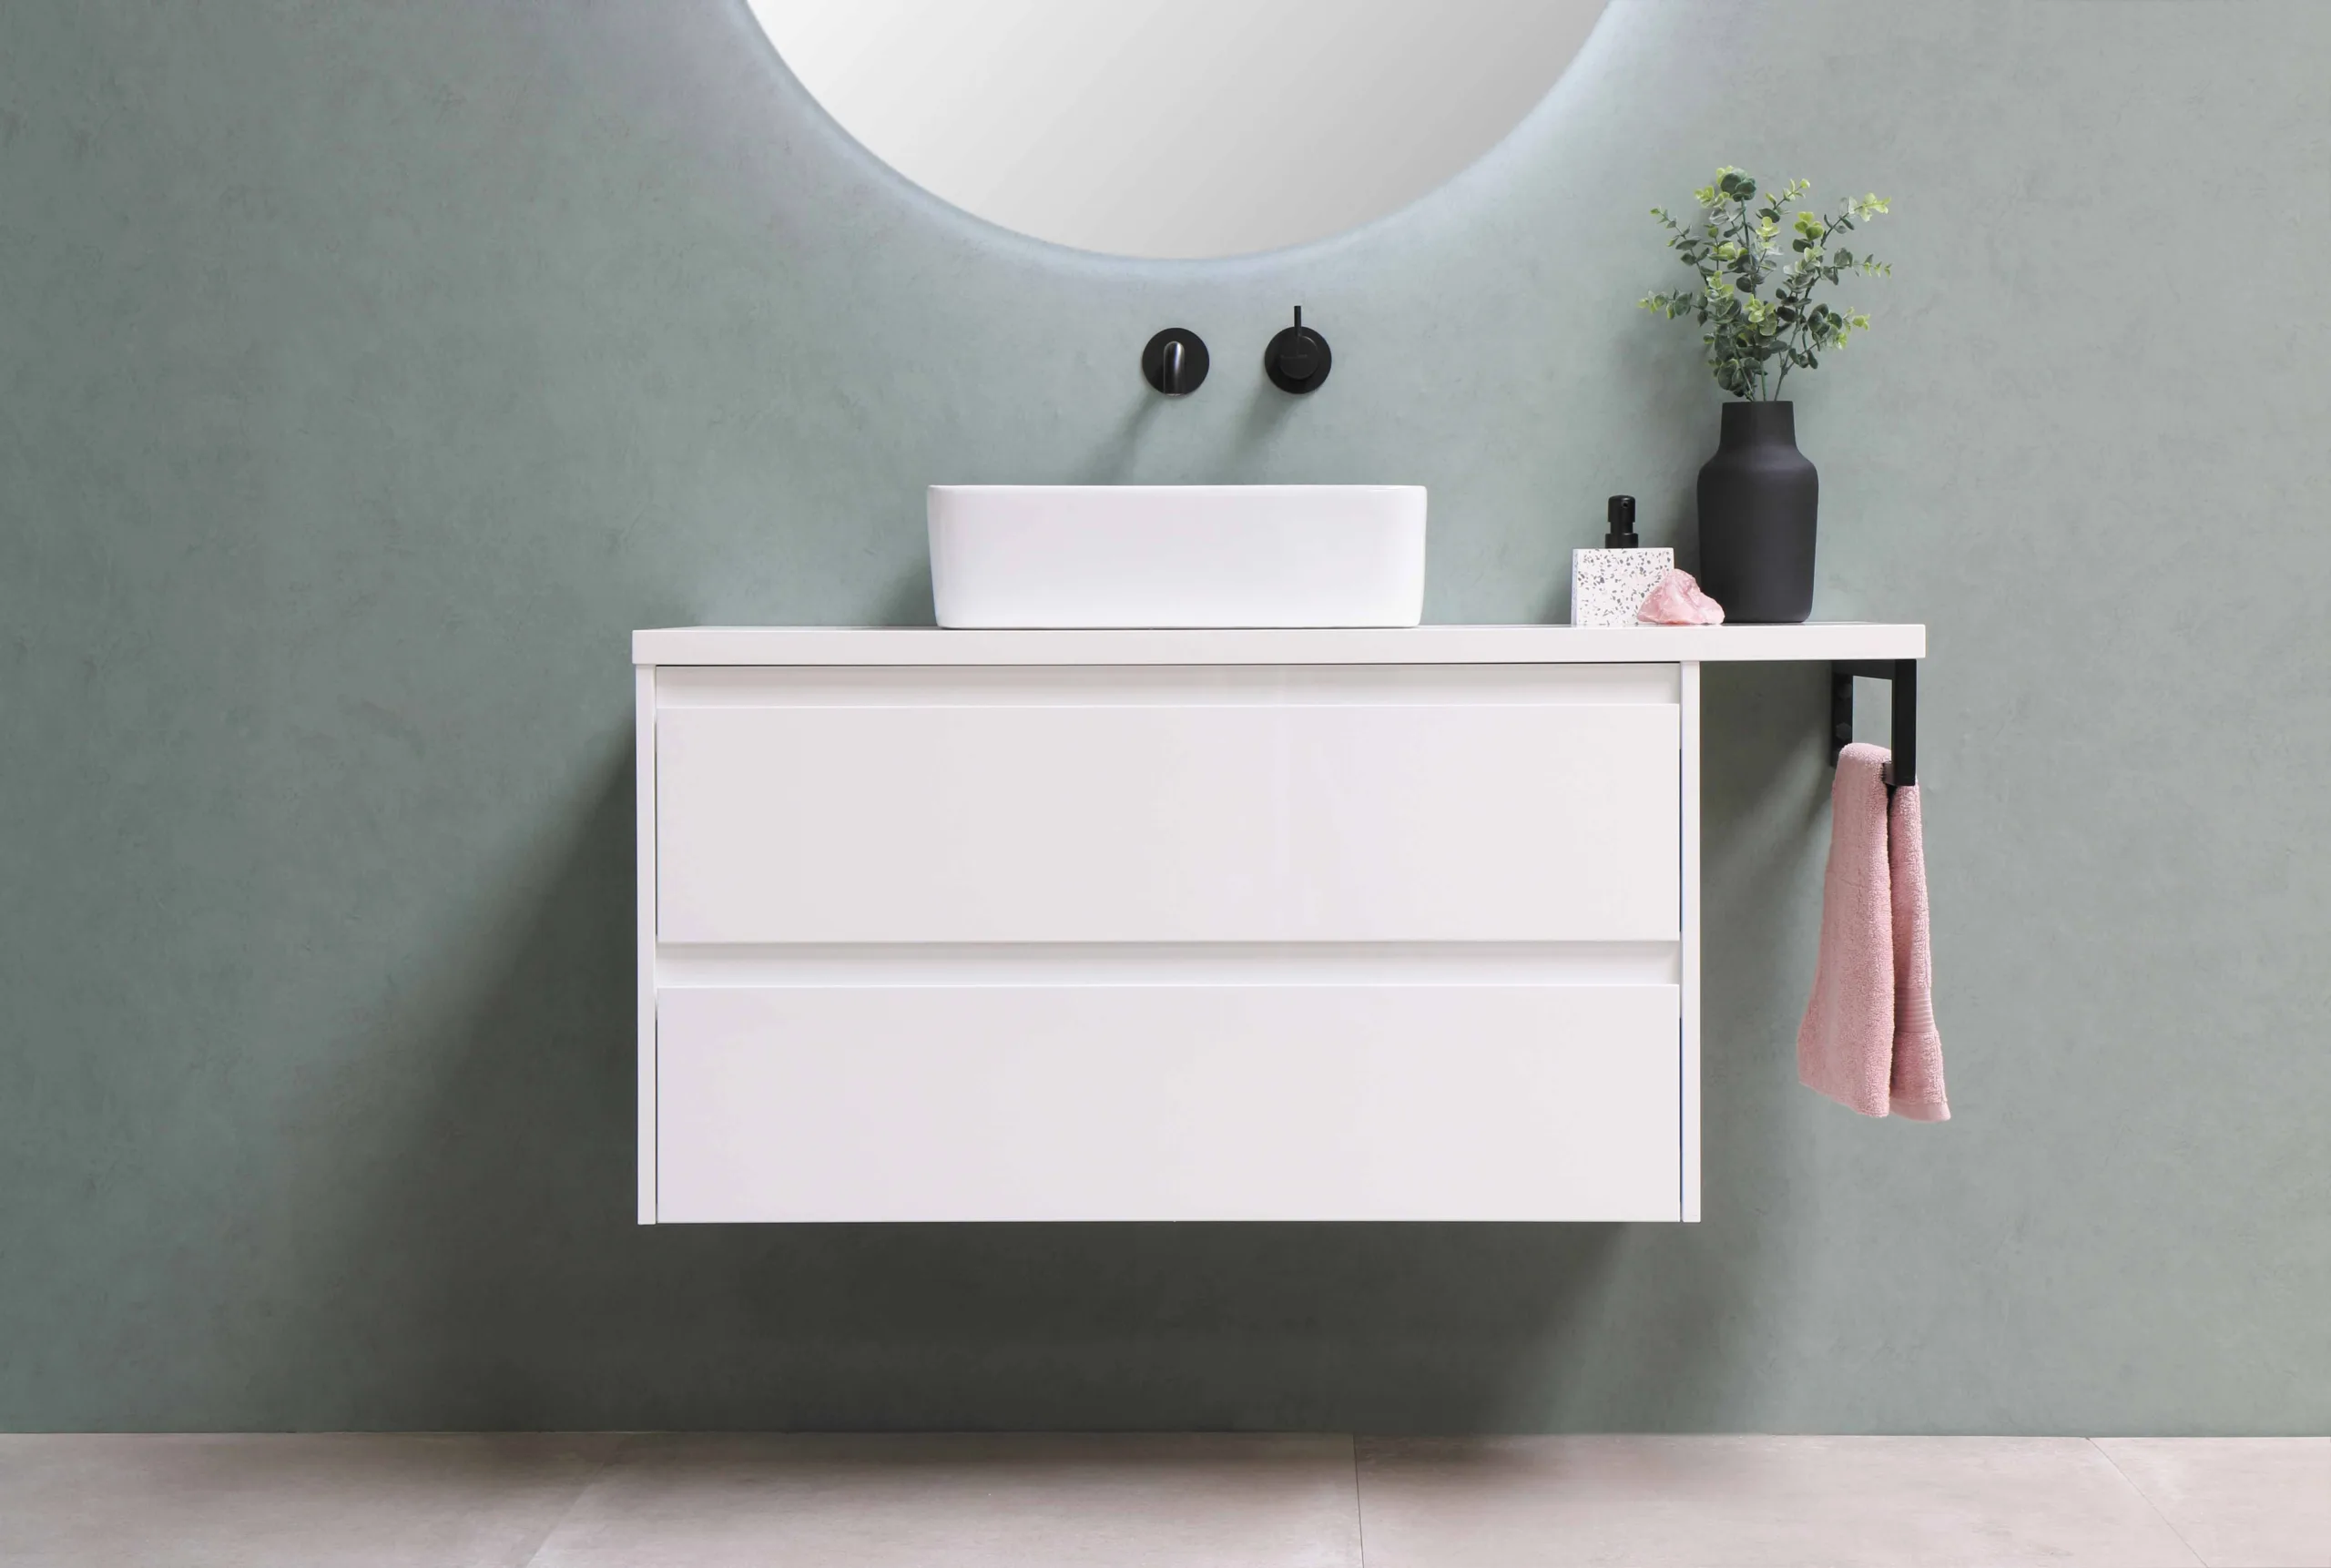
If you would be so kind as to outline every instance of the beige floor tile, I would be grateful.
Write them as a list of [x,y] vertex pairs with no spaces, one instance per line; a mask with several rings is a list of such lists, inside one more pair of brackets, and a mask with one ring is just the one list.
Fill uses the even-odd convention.
[[2093,1445],[2082,1439],[1568,1437],[1459,1440],[1363,1440],[1358,1452],[1367,1568],[2011,1568],[2045,1563],[2053,1568],[2192,1568],[2198,1561]]
[[89,1435],[0,1436],[0,1562],[11,1568],[516,1568],[526,1562],[562,1513],[575,1501],[619,1441],[606,1436],[333,1435]]
[[2331,1568],[2331,1438],[2098,1439],[2099,1447],[2166,1518],[2210,1568]]
[[632,1439],[546,1542],[536,1561],[544,1568],[891,1568],[904,1564],[1050,1568],[1053,1564],[1137,1565],[1148,1568],[1357,1568],[1359,1558],[1351,1447],[1342,1436],[677,1437]]

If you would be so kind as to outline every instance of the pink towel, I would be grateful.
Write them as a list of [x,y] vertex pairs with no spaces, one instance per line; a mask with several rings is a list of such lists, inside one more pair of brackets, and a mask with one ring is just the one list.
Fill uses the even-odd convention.
[[1857,743],[1843,748],[1833,786],[1833,834],[1825,881],[1822,929],[1813,991],[1798,1036],[1799,1075],[1803,1084],[1867,1115],[1884,1116],[1890,1111],[1921,1122],[1948,1120],[1940,1043],[1932,1014],[1929,918],[1917,786],[1888,792],[1881,774],[1889,754],[1882,748]]

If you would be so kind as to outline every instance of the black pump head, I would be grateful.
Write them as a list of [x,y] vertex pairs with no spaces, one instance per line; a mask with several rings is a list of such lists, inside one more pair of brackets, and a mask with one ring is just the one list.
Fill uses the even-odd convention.
[[1606,516],[1610,531],[1605,535],[1604,548],[1635,548],[1639,543],[1634,531],[1636,503],[1632,495],[1613,495],[1608,499]]

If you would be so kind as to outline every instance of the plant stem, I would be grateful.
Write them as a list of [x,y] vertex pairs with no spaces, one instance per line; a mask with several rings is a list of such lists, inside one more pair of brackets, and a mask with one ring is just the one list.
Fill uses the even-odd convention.
[[[1817,275],[1807,278],[1802,296],[1797,301],[1798,320],[1786,347],[1793,351],[1801,351],[1811,323],[1810,299],[1814,288],[1820,280]],[[1827,242],[1836,230],[1827,220],[1822,220],[1822,232],[1818,241],[1826,257]],[[1784,356],[1783,367],[1775,390],[1784,383],[1793,361]]]
[[[1756,250],[1747,219],[1747,208],[1745,200],[1736,198],[1731,200],[1735,209],[1738,242],[1742,248],[1746,280],[1746,294],[1752,299],[1756,298],[1759,282],[1756,268]],[[1761,397],[1763,365],[1759,360],[1749,372],[1745,383],[1751,389],[1744,394],[1750,402]]]

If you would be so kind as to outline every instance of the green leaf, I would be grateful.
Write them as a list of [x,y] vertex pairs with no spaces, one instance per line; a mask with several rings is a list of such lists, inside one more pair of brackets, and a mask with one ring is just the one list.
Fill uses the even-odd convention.
[[[1689,316],[1698,328],[1707,364],[1717,385],[1735,397],[1751,400],[1772,396],[1792,368],[1817,369],[1820,351],[1842,348],[1853,331],[1868,328],[1868,317],[1811,302],[1817,287],[1838,282],[1844,271],[1890,276],[1891,266],[1840,246],[1833,254],[1827,249],[1834,236],[1852,231],[1860,220],[1888,209],[1882,199],[1847,197],[1834,214],[1786,209],[1813,188],[1809,180],[1791,179],[1779,190],[1760,195],[1754,177],[1728,165],[1717,170],[1714,183],[1695,190],[1701,219],[1687,228],[1662,207],[1651,210],[1668,231],[1663,242],[1695,275],[1695,286],[1646,296],[1637,303],[1674,320]],[[1785,258],[1778,244],[1780,223],[1787,221],[1792,237]]]

